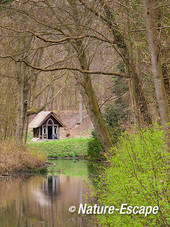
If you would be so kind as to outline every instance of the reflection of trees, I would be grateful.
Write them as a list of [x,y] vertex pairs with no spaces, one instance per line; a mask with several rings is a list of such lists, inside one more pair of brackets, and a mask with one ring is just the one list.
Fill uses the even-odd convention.
[[[91,226],[85,218],[68,212],[68,208],[72,205],[79,206],[79,202],[83,202],[83,195],[88,191],[83,184],[83,180],[79,177],[70,177],[63,175],[58,176],[49,176],[45,178],[41,176],[37,176],[31,177],[25,180],[21,179],[16,179],[10,182],[10,187],[8,182],[0,182],[0,201],[2,198],[4,193],[3,204],[0,202],[1,206],[3,206],[3,211],[0,207],[0,227],[15,227],[13,226],[22,227],[54,227],[59,226],[66,227]],[[5,188],[8,189],[6,194],[5,192]]]
[[47,178],[44,182],[43,180],[42,188],[41,186],[43,192],[47,195],[51,197],[52,201],[53,201],[53,200],[58,193],[59,195],[59,191],[60,181],[59,176],[47,176]]
[[22,184],[23,180],[22,178],[16,178],[14,179],[10,177],[9,178],[5,178],[0,180],[0,206],[1,208],[6,206],[10,206],[13,201],[20,196],[19,191],[20,188]]
[[[31,187],[30,183],[34,184],[35,182],[40,185],[43,178],[35,177],[36,178],[28,177],[30,178],[25,178],[7,179],[7,177],[5,181],[1,181],[0,184],[0,227],[12,227],[16,226],[18,227],[26,225],[29,221],[30,220],[37,220],[42,223],[42,218],[38,215],[31,215],[28,208],[27,204],[28,204],[30,199],[29,197],[31,193],[27,193],[30,191],[30,187]],[[27,225],[28,227],[31,225]]]

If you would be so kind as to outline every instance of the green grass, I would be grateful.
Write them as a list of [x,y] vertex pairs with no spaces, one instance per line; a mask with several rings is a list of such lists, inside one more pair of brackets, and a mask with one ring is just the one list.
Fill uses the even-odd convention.
[[50,157],[53,157],[55,158],[60,157],[80,157],[87,156],[88,145],[89,141],[93,138],[65,138],[67,139],[62,139],[53,141],[35,142],[27,144],[28,147],[33,149],[36,148],[41,151],[44,151],[50,159]]
[[33,134],[32,130],[30,131],[28,131],[27,139],[27,143],[30,143],[31,142],[33,138]]

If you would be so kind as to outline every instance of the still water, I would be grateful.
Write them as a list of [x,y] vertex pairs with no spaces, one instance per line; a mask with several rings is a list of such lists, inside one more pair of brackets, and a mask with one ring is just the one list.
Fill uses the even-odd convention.
[[84,203],[88,201],[88,195],[90,191],[89,187],[92,183],[90,176],[90,171],[88,167],[88,162],[84,161],[61,160],[52,161],[53,165],[49,166],[47,175],[37,175],[32,177],[0,180],[0,227],[96,227],[93,216],[86,216],[75,214],[77,213],[71,214],[68,210],[70,206],[74,205],[78,208],[80,203]]

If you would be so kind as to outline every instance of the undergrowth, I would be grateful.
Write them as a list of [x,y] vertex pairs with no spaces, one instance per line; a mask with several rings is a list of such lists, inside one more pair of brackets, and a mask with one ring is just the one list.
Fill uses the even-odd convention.
[[146,217],[141,214],[128,214],[122,215],[115,211],[113,214],[97,215],[98,221],[102,226],[127,226],[131,227],[144,226],[168,226],[168,182],[167,165],[168,153],[164,144],[164,131],[157,127],[144,130],[140,130],[135,134],[130,134],[126,133],[122,135],[117,146],[112,148],[109,155],[106,157],[110,165],[105,168],[104,174],[97,183],[97,189],[98,203],[107,206],[112,205],[119,209],[123,203],[133,206],[159,206],[159,210],[158,214],[150,214]]
[[17,144],[16,142],[12,141],[1,141],[0,146],[0,174],[7,174],[19,172],[29,171],[34,170],[42,166],[46,160],[46,156],[36,149],[30,149],[21,144]]

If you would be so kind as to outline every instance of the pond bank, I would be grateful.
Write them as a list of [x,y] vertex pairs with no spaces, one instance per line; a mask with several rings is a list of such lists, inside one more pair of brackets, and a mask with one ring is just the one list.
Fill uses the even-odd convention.
[[47,172],[47,168],[51,165],[53,165],[49,162],[44,162],[42,165],[34,169],[26,170],[22,170],[8,173],[8,172],[0,174],[0,180],[4,178],[10,177],[15,178],[20,177],[24,177],[24,178],[28,176],[28,177],[31,176],[39,174],[45,174]]
[[33,173],[41,170],[45,168],[47,159],[45,155],[41,152],[35,149],[30,149],[21,144],[17,144],[16,142],[6,141],[1,141],[0,148],[0,176],[7,176],[14,175],[22,173]]
[[78,209],[79,203],[89,203],[90,201],[86,196],[90,194],[92,183],[91,177],[89,180],[90,171],[88,167],[88,162],[84,161],[58,160],[52,161],[52,165],[47,168],[47,173],[42,175],[38,174],[33,176],[22,178],[22,177],[0,180],[0,199],[1,203],[0,210],[0,226],[4,226],[11,227],[16,226],[21,227],[25,226],[48,227],[52,226],[73,227],[78,226],[97,227],[93,215],[84,216],[75,212],[74,214],[69,212],[69,206],[75,205]]
[[48,165],[46,160],[57,160],[55,159],[64,160],[88,160],[88,155],[89,143],[93,138],[67,138],[65,139],[51,141],[35,142],[29,143],[25,146],[21,144],[17,144],[16,142],[6,141],[2,142],[0,146],[0,179],[7,176],[28,175],[33,175],[36,173],[44,172]]

